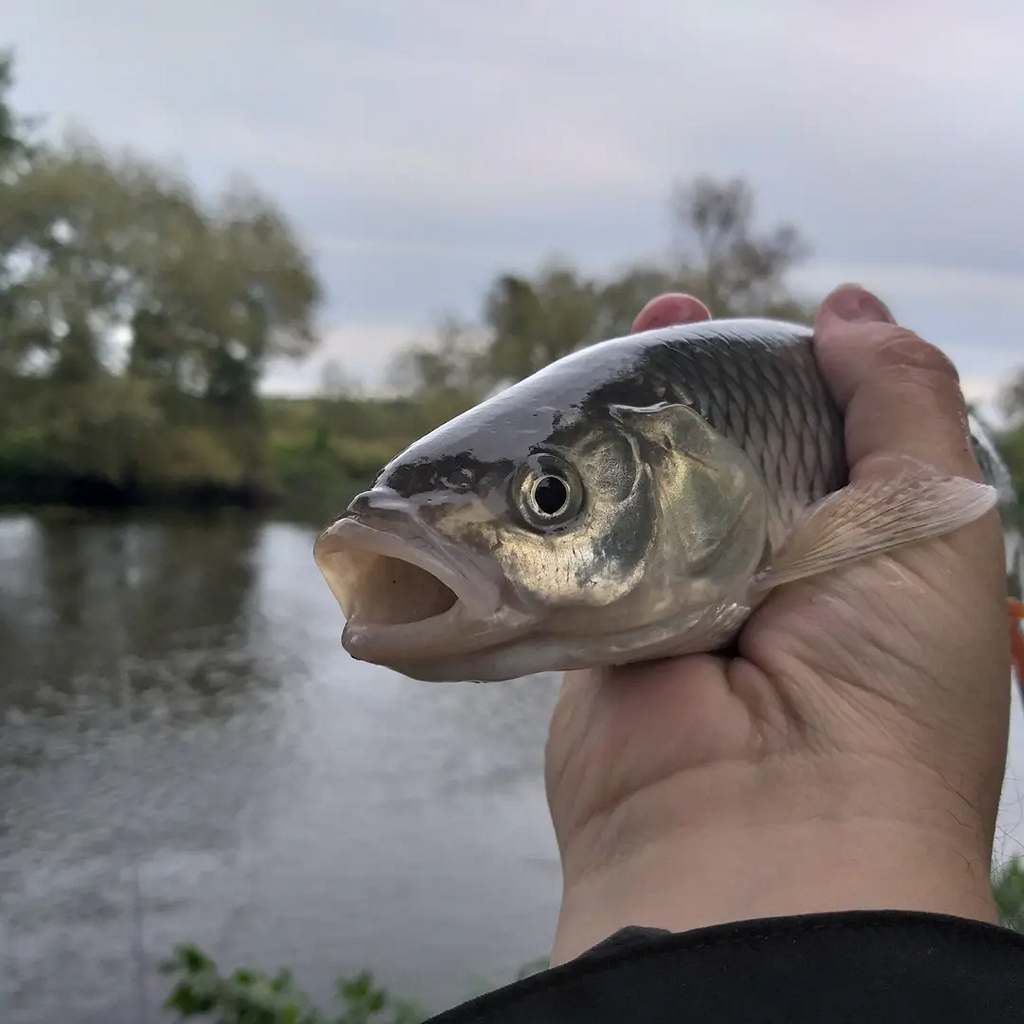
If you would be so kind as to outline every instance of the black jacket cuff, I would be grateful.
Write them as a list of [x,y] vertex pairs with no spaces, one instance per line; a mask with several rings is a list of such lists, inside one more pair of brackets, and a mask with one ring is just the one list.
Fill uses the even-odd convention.
[[429,1024],[515,1024],[633,1022],[637,1024],[719,1024],[769,1022],[832,1024],[847,1022],[969,1021],[995,1024],[1024,1022],[1024,936],[1003,928],[949,916],[897,911],[851,911],[735,922],[682,933],[640,928],[624,929],[570,963],[534,975],[434,1017]]

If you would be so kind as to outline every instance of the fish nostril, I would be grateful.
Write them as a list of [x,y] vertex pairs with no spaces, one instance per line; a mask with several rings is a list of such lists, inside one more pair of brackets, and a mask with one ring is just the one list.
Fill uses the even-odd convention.
[[353,498],[346,509],[345,517],[359,519],[385,519],[392,522],[396,517],[404,518],[409,515],[408,503],[389,488],[377,487],[360,493]]
[[353,498],[350,502],[346,511],[357,516],[361,513],[368,511],[372,508],[371,495],[372,492],[364,491]]

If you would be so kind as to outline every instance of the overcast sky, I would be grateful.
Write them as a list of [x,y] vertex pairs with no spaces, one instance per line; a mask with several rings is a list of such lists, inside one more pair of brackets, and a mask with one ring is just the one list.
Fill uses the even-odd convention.
[[702,172],[746,176],[757,189],[761,223],[794,222],[815,250],[791,282],[813,299],[844,278],[878,289],[904,321],[947,349],[959,365],[969,394],[990,394],[1024,358],[1024,4],[1013,2],[781,2],[646,0],[606,3],[389,0],[375,3],[110,0],[1,0],[0,43],[17,49],[16,107],[46,115],[51,133],[78,124],[108,143],[173,160],[210,194],[239,171],[281,203],[313,255],[328,296],[319,317],[325,341],[318,356],[297,365],[274,366],[267,385],[274,390],[311,391],[328,356],[373,387],[397,347],[424,333],[445,310],[474,316],[488,282],[499,270],[533,271],[551,255],[569,257],[595,273],[666,252],[670,243],[666,199],[671,180]]

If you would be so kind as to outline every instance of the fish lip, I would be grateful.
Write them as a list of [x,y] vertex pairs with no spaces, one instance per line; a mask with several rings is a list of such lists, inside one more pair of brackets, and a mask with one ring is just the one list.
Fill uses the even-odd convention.
[[442,540],[415,517],[405,516],[386,530],[362,522],[352,516],[343,516],[320,535],[315,546],[315,560],[345,614],[345,609],[331,569],[330,555],[351,549],[409,562],[434,576],[456,596],[454,604],[445,611],[414,622],[393,624],[365,623],[346,618],[342,639],[344,648],[357,659],[384,663],[411,657],[440,657],[451,653],[453,646],[462,651],[488,646],[495,632],[504,633],[518,616],[506,614],[502,607],[500,586],[482,572],[457,568],[446,558]]

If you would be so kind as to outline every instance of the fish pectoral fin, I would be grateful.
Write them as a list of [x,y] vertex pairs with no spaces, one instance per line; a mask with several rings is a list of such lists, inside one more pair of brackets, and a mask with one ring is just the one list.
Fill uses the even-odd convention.
[[821,573],[831,569],[915,541],[948,533],[978,519],[997,504],[996,489],[961,477],[927,477],[903,475],[895,478],[854,483],[832,493],[806,510],[768,566],[755,579],[755,589],[762,593],[784,583]]

